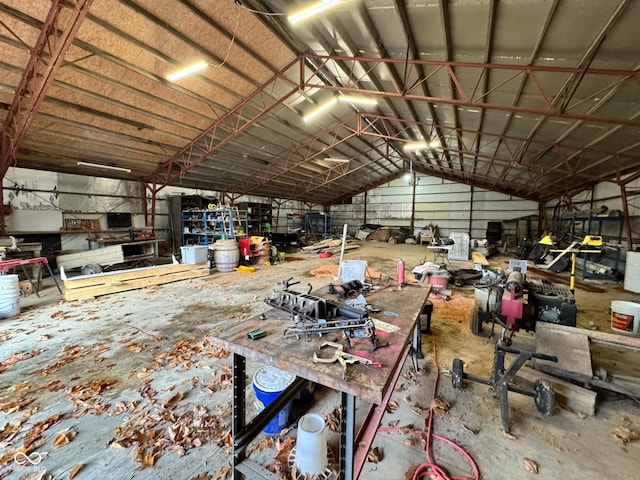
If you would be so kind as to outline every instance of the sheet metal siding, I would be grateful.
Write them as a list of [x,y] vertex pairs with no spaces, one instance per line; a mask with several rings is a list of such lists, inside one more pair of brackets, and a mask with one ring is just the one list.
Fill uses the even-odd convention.
[[[416,234],[425,226],[432,224],[437,225],[442,236],[448,236],[451,232],[470,232],[472,238],[484,238],[488,221],[501,221],[539,213],[537,203],[493,192],[476,189],[473,194],[473,211],[471,212],[471,191],[469,186],[445,181],[431,177],[418,177],[416,188],[416,197],[414,225]],[[411,216],[411,205],[412,186],[400,179],[386,185],[370,190],[367,196],[367,223],[396,227],[409,227]],[[364,193],[353,198],[353,205],[336,205],[331,208],[334,225],[348,223],[350,232],[355,232],[358,226],[364,222]],[[471,214],[473,218],[471,232],[469,231],[469,220]]]

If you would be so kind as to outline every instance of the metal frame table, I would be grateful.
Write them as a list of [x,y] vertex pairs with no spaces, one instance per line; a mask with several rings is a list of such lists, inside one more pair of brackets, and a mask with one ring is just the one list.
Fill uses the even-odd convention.
[[[419,317],[427,301],[431,286],[427,284],[400,290],[388,288],[368,296],[367,301],[385,312],[394,312],[398,316],[372,315],[378,321],[377,332],[381,342],[389,342],[389,346],[373,351],[367,338],[353,338],[350,352],[383,363],[381,368],[358,364],[349,365],[345,380],[342,376],[342,367],[338,364],[313,363],[313,353],[319,351],[322,341],[333,340],[332,335],[315,336],[308,343],[304,338],[283,338],[283,331],[291,322],[283,319],[283,312],[273,309],[266,313],[267,321],[256,317],[231,323],[221,332],[209,338],[211,344],[230,350],[233,354],[233,470],[246,478],[274,479],[272,474],[250,459],[245,458],[245,449],[277,413],[310,381],[341,392],[342,416],[339,459],[341,480],[354,480],[359,476],[405,361],[411,351],[419,352]],[[246,358],[285,370],[296,375],[297,379],[259,414],[250,420],[246,419]],[[357,434],[355,418],[356,397],[372,401],[370,408]],[[258,340],[248,338],[247,333],[258,328],[265,330],[269,334]]]

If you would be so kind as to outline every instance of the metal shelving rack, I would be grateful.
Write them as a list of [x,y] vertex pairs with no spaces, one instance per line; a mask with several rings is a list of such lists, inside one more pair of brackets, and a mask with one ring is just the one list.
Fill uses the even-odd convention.
[[208,245],[221,238],[232,239],[246,235],[248,231],[248,225],[247,212],[243,210],[229,209],[217,209],[213,210],[188,210],[182,212],[182,241],[183,245]]
[[326,239],[326,238],[330,237],[332,230],[332,220],[331,216],[325,213],[311,212],[304,215],[304,224],[305,236],[310,237]]
[[[586,235],[597,235],[603,237],[603,241],[616,242],[615,246],[603,244],[602,249],[602,253],[584,253],[580,254],[582,262],[582,278],[594,278],[614,280],[618,281],[618,275],[621,252],[622,236],[624,224],[624,216],[607,216],[585,215],[574,214],[574,215],[561,217],[563,222],[570,222],[569,229],[572,239],[579,241],[583,240]],[[611,274],[592,272],[588,270],[588,262],[598,263],[605,257],[612,263],[611,268]],[[604,235],[603,231],[607,225],[618,228],[612,234]]]

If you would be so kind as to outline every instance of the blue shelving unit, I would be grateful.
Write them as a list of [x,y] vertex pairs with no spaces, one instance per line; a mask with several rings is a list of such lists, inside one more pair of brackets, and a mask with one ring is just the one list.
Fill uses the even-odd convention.
[[247,212],[242,210],[228,209],[217,209],[213,210],[190,210],[182,212],[182,245],[208,245],[220,238],[233,239],[247,235],[248,229],[248,225]]

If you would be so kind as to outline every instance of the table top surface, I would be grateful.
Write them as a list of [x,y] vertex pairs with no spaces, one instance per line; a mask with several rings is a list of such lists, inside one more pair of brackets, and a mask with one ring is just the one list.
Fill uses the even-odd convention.
[[[277,309],[271,309],[265,312],[267,320],[260,320],[258,316],[249,319],[233,322],[222,331],[208,337],[212,344],[228,349],[232,352],[257,361],[264,365],[271,365],[332,389],[369,399],[379,405],[391,384],[394,371],[405,358],[403,353],[409,348],[416,325],[430,291],[430,284],[406,287],[399,291],[397,287],[388,287],[367,296],[367,302],[380,309],[380,313],[370,314],[376,323],[376,332],[381,344],[388,342],[388,346],[372,351],[372,346],[368,338],[351,338],[351,348],[347,352],[382,363],[382,368],[357,363],[347,366],[346,380],[342,376],[342,366],[338,363],[313,363],[314,352],[320,357],[329,357],[335,352],[333,348],[320,349],[321,344],[327,341],[341,343],[340,332],[331,332],[322,336],[313,335],[310,342],[304,336],[299,339],[283,337],[284,330],[292,323],[290,314]],[[258,328],[267,331],[267,336],[257,340],[248,339],[247,333]],[[342,303],[334,297],[313,291],[315,296],[321,296],[336,303]]]

